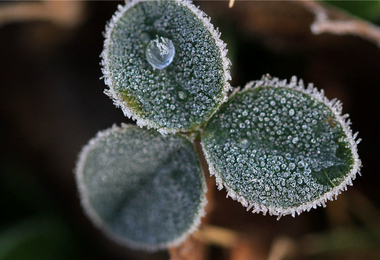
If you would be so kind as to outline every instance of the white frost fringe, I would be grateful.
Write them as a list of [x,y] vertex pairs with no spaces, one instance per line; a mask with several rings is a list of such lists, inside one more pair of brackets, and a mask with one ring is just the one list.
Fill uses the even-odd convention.
[[[211,163],[210,157],[207,153],[203,143],[202,146],[206,159],[209,165],[209,170],[211,175],[215,175],[217,186],[220,191],[224,186],[227,192],[227,196],[241,203],[248,211],[252,209],[252,213],[260,213],[278,216],[279,220],[282,216],[289,215],[296,216],[296,214],[300,215],[303,211],[309,211],[313,208],[315,209],[319,206],[326,207],[326,203],[328,200],[332,201],[337,198],[338,195],[347,190],[347,186],[353,186],[352,180],[356,179],[356,174],[360,174],[360,168],[362,164],[357,151],[357,145],[361,140],[357,138],[358,133],[353,134],[349,126],[351,124],[347,114],[342,115],[342,106],[341,102],[334,99],[330,101],[325,96],[323,90],[319,91],[310,82],[306,89],[303,82],[301,79],[297,82],[297,77],[293,76],[288,84],[286,80],[279,80],[268,75],[264,75],[261,80],[248,82],[241,92],[263,86],[274,87],[282,87],[296,90],[310,96],[316,100],[328,106],[332,111],[338,123],[342,126],[343,130],[349,141],[350,149],[352,153],[353,166],[346,178],[340,184],[313,201],[308,202],[296,207],[287,208],[270,206],[269,207],[254,202],[250,202],[246,199],[237,193],[223,181],[220,174]],[[232,95],[239,93],[235,91]]]
[[[105,39],[101,55],[102,61],[101,63],[103,76],[105,83],[110,89],[105,89],[104,93],[112,99],[116,107],[120,107],[126,117],[131,118],[136,121],[136,124],[141,127],[146,126],[148,129],[153,128],[158,130],[163,135],[186,131],[183,129],[175,129],[167,128],[149,120],[144,119],[132,109],[124,104],[125,103],[123,99],[113,88],[114,84],[113,84],[109,67],[109,60],[108,56],[110,45],[111,34],[114,27],[122,17],[124,13],[137,4],[149,0],[132,0],[130,1],[126,0],[125,6],[118,5],[118,11],[113,16],[107,25],[104,35]],[[208,29],[215,41],[216,45],[219,49],[223,67],[223,78],[224,84],[220,101],[223,103],[228,100],[228,92],[232,89],[228,81],[231,80],[230,70],[231,63],[227,56],[226,44],[220,39],[221,34],[216,27],[215,29],[209,17],[202,11],[194,5],[193,6],[192,1],[184,0],[172,0],[175,2],[187,8],[202,21],[203,25]],[[213,113],[208,117],[210,118],[219,109],[215,109]],[[160,0],[164,2],[168,0]]]

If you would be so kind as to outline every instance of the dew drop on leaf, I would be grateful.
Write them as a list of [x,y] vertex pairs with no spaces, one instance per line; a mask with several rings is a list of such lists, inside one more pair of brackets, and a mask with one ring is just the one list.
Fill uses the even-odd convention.
[[149,43],[149,42],[151,39],[150,35],[146,32],[142,32],[140,35],[140,40],[145,44]]
[[185,91],[179,91],[178,94],[179,99],[184,100],[188,97],[188,93]]
[[163,37],[156,36],[156,39],[150,41],[147,46],[146,49],[146,58],[150,65],[155,68],[160,70],[163,69],[169,65],[170,65],[173,60],[175,53],[175,48],[172,41],[170,39]]
[[249,141],[247,139],[243,139],[241,142],[241,146],[244,150],[245,149],[249,147]]

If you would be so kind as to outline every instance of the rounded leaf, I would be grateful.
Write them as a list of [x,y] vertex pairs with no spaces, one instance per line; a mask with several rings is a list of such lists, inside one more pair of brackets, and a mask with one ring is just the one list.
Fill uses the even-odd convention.
[[83,207],[91,220],[112,238],[123,243],[135,248],[154,250],[178,244],[197,228],[204,213],[206,185],[197,155],[192,144],[186,137],[178,135],[163,136],[156,131],[141,129],[135,126],[124,125],[120,128],[114,127],[101,132],[84,147],[80,155],[76,170],[76,176]]
[[301,80],[298,84],[294,76],[289,84],[276,78],[272,79],[264,77],[262,80],[249,83],[242,91],[235,93],[207,125],[202,137],[202,146],[210,167],[210,172],[215,175],[219,188],[226,187],[229,196],[239,201],[250,210],[253,206],[253,212],[262,212],[280,216],[290,214],[294,215],[321,205],[325,206],[325,202],[337,196],[347,185],[351,185],[361,165],[357,152],[357,142],[349,127],[349,123],[346,119],[347,115],[341,116],[341,104],[335,100],[329,102],[324,96],[323,91],[319,92],[310,84],[306,90]]
[[230,62],[226,57],[225,45],[220,39],[220,34],[213,26],[205,14],[188,1],[179,0],[146,1],[134,0],[129,2],[116,13],[106,29],[102,63],[105,81],[109,88],[106,92],[114,101],[115,105],[121,107],[125,115],[137,120],[138,125],[156,128],[162,133],[172,133],[180,131],[188,131],[196,129],[199,125],[208,120],[221,104],[227,100],[227,93],[230,88],[228,81],[230,77],[229,70]]

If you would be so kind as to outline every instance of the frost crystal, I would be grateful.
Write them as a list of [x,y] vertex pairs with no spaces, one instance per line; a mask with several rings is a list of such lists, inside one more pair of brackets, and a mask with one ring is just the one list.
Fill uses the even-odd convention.
[[248,84],[244,90],[235,94],[208,123],[202,138],[202,145],[210,166],[211,173],[216,175],[219,187],[225,186],[229,196],[240,201],[246,207],[253,208],[253,212],[260,212],[281,215],[300,213],[320,205],[324,206],[326,201],[338,195],[347,185],[351,185],[361,165],[357,152],[357,144],[346,121],[347,116],[342,116],[340,103],[333,101],[328,101],[323,95],[323,91],[319,92],[310,85],[306,90],[301,81],[298,86],[295,76],[290,83],[276,79],[263,78],[263,80]]
[[209,119],[212,115],[227,98],[230,77],[229,70],[230,62],[226,57],[225,45],[220,39],[220,34],[201,11],[188,1],[181,0],[149,1],[134,0],[129,2],[116,13],[106,30],[106,37],[102,54],[102,62],[105,81],[109,88],[106,92],[123,111],[126,116],[136,119],[138,125],[156,128],[163,133],[193,130]]
[[114,127],[99,133],[81,152],[76,171],[77,180],[84,209],[97,226],[107,233],[110,237],[133,247],[154,250],[178,244],[184,240],[200,223],[200,219],[204,214],[206,185],[197,155],[194,148],[188,139],[179,135],[171,135],[164,137],[156,131],[141,129],[135,126],[124,126],[122,128]]

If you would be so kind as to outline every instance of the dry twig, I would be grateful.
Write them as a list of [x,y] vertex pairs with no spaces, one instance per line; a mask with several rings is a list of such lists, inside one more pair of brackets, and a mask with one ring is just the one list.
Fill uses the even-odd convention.
[[315,15],[315,19],[310,28],[311,32],[316,35],[324,33],[329,33],[339,35],[351,35],[358,36],[364,39],[374,43],[380,48],[380,28],[370,23],[353,16],[340,11],[336,10],[332,8],[326,8],[318,2],[314,1],[302,1],[300,2],[295,2],[304,6],[304,7]]

